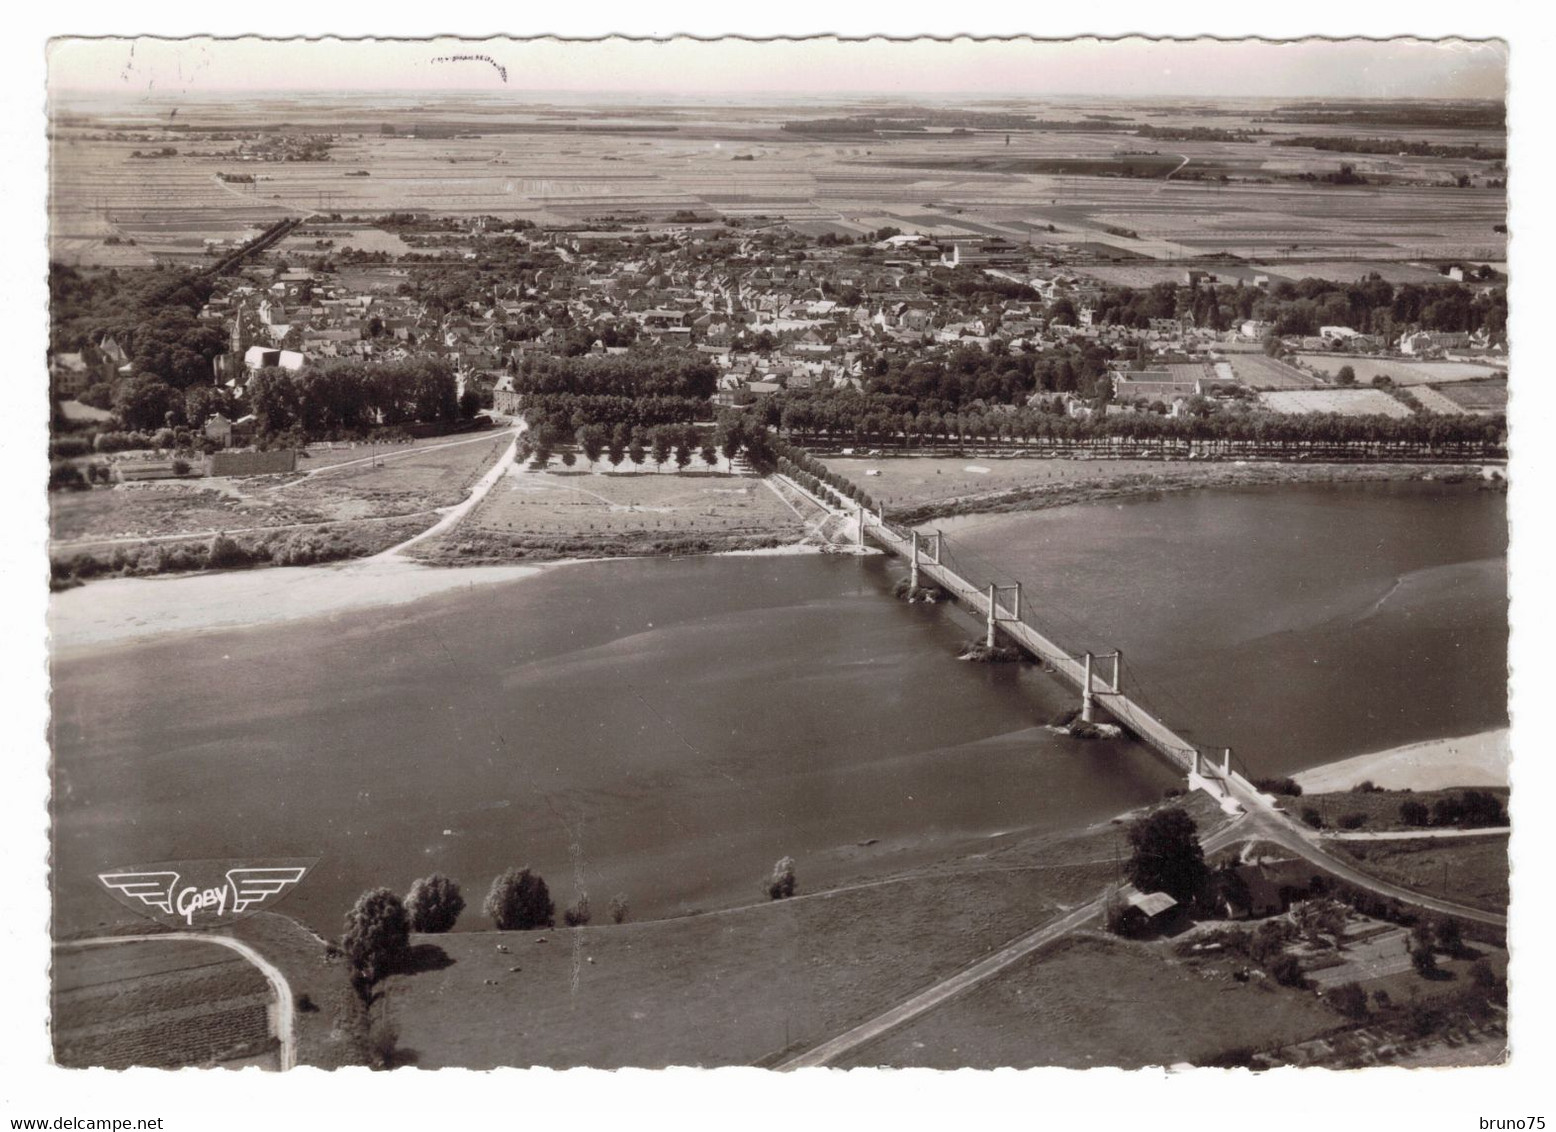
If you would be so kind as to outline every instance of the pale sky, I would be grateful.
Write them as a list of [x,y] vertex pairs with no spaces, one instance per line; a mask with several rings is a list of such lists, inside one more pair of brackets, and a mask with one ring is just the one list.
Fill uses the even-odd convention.
[[1261,96],[1500,98],[1505,94],[1507,47],[1503,42],[1444,41],[1155,41],[1139,38],[1112,41],[954,40],[672,40],[667,41],[516,39],[397,41],[388,40],[132,39],[55,39],[48,50],[51,89],[194,95],[213,91],[396,90],[547,91],[670,94],[963,92],[988,95]]

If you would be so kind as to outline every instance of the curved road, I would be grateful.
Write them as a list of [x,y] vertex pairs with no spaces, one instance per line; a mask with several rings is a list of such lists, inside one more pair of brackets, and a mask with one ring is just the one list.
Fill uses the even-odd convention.
[[1506,916],[1435,897],[1374,877],[1332,855],[1316,844],[1313,838],[1266,814],[1250,814],[1249,839],[1257,838],[1269,841],[1302,857],[1326,871],[1351,884],[1397,900],[1436,912],[1499,927],[1506,928]]
[[419,534],[368,559],[402,558],[405,549],[424,540],[444,533],[459,523],[474,507],[478,505],[516,462],[519,438],[528,429],[526,424],[521,418],[513,429],[513,440],[503,454],[475,486],[464,501],[450,508],[437,523]]
[[296,1062],[295,1009],[294,996],[284,974],[251,946],[227,936],[188,932],[169,932],[155,934],[93,938],[56,944],[56,948],[79,948],[124,943],[165,941],[169,940],[213,944],[235,951],[260,971],[276,995],[276,1034],[279,1044],[279,1068],[283,1071],[294,1067]]

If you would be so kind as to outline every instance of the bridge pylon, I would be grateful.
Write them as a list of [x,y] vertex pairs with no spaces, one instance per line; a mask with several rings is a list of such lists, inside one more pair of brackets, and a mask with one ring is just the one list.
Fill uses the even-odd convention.
[[1094,723],[1093,672],[1094,655],[1088,650],[1084,655],[1082,689],[1082,699],[1081,718],[1084,723]]
[[932,550],[924,548],[919,531],[915,528],[910,531],[910,585],[915,591],[919,585],[921,553],[924,560],[936,566],[941,564],[943,537],[939,530],[924,536],[923,540]]
[[[1021,583],[1008,586],[1001,586],[995,583],[988,583],[988,604],[986,634],[986,648],[993,649],[996,643],[997,623],[1002,620],[1013,621],[1020,621],[1021,593]],[[999,605],[999,596],[1002,591],[1010,592],[1013,596],[1010,611],[1002,615]]]
[[1112,659],[1112,668],[1107,691],[1113,694],[1121,694],[1122,658],[1122,650],[1116,650],[1112,653],[1100,655],[1097,659]]

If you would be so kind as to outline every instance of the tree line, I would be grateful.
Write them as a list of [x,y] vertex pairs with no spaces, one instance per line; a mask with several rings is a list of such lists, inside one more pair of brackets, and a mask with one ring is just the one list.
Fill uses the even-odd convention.
[[759,418],[779,427],[786,438],[799,445],[879,445],[907,449],[927,446],[1006,445],[1024,448],[1115,447],[1121,444],[1162,455],[1192,452],[1215,454],[1236,450],[1267,453],[1336,451],[1349,454],[1486,456],[1501,453],[1506,439],[1506,417],[1418,414],[1404,419],[1375,415],[1351,416],[1334,413],[1287,414],[1241,411],[1170,417],[1154,413],[1127,413],[1070,417],[1051,407],[975,408],[953,411],[924,408],[914,411],[914,400],[894,395],[831,391],[820,393],[784,393],[762,404]]
[[476,413],[477,399],[457,397],[457,380],[450,362],[442,358],[420,357],[398,361],[369,363],[349,362],[291,371],[275,367],[263,367],[250,380],[248,388],[249,409],[254,415],[257,435],[264,438],[299,431],[309,438],[328,438],[356,433],[376,425],[397,425],[412,422],[453,422]]
[[666,348],[617,355],[566,357],[549,356],[527,359],[514,379],[515,390],[522,394],[573,394],[581,396],[609,396],[639,398],[659,396],[708,399],[717,387],[717,369],[701,355],[692,351]]
[[[1505,285],[1481,292],[1458,282],[1392,284],[1373,272],[1357,282],[1347,283],[1311,278],[1273,283],[1268,289],[1236,284],[1199,284],[1191,286],[1169,282],[1138,289],[1128,287],[1108,288],[1092,305],[1094,323],[1145,329],[1151,320],[1192,315],[1196,325],[1223,332],[1246,320],[1268,321],[1281,336],[1313,336],[1325,325],[1345,326],[1390,342],[1409,329],[1470,333],[1482,330],[1495,338],[1505,334],[1508,304]],[[1051,320],[1074,322],[1072,302],[1067,310],[1050,310]]]
[[592,421],[574,425],[568,416],[535,414],[527,406],[524,415],[529,427],[519,440],[519,457],[543,468],[559,452],[564,466],[572,467],[581,453],[591,466],[604,459],[616,468],[627,462],[639,467],[651,460],[656,469],[673,460],[678,470],[684,470],[699,458],[711,470],[720,456],[730,462],[742,456],[755,468],[766,470],[774,459],[772,440],[765,428],[739,414],[722,414],[710,431],[689,423],[645,424],[641,423]]

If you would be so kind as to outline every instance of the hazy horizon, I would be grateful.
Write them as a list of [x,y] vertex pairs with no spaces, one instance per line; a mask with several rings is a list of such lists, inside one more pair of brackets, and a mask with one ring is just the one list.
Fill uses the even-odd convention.
[[55,39],[48,44],[49,88],[53,94],[126,94],[143,98],[243,95],[501,94],[510,97],[689,98],[922,97],[1033,98],[1255,98],[1505,99],[1508,49],[1503,41],[1456,39],[1096,39],[765,39],[452,39],[410,40],[108,37]]

